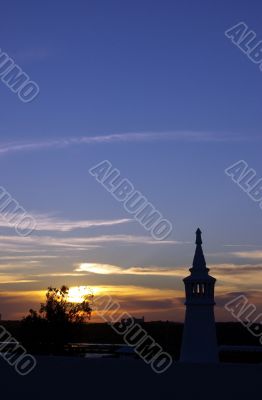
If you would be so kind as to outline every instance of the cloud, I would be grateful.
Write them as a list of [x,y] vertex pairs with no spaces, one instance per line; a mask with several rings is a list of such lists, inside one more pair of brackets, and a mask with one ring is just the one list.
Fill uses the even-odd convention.
[[[35,231],[49,231],[64,232],[68,232],[79,229],[84,229],[96,227],[113,226],[132,222],[135,220],[125,218],[121,219],[105,220],[83,220],[73,221],[65,219],[60,219],[56,217],[52,217],[48,215],[32,213],[29,214],[35,219],[36,223]],[[9,228],[11,224],[0,214],[0,227]]]
[[136,275],[142,275],[163,276],[169,276],[184,277],[187,272],[187,267],[176,267],[164,268],[155,266],[151,266],[141,267],[136,266],[125,270],[126,273]]
[[[36,255],[38,256],[32,255],[20,255],[18,256],[0,256],[0,263],[2,259],[3,260],[6,260],[4,261],[12,260],[16,261],[19,265],[19,262],[24,262],[25,260],[29,260],[28,262],[30,263],[37,262],[33,260],[37,259],[55,259],[59,257],[55,255]],[[32,260],[34,261],[31,261]]]
[[94,227],[111,226],[128,223],[134,221],[131,219],[125,219],[103,220],[83,220],[78,221],[60,220],[56,218],[40,218],[36,216],[36,230],[43,231],[54,231],[67,232],[78,229],[84,229]]
[[74,270],[77,272],[85,272],[99,274],[113,274],[122,273],[123,269],[117,266],[107,264],[87,263],[82,263]]
[[[182,284],[182,279],[189,274],[188,266],[171,266],[167,268],[159,266],[133,266],[126,268],[117,265],[94,263],[79,263],[74,270],[74,273],[79,273],[97,277],[101,276],[111,275],[116,281],[116,277],[121,277],[123,281],[129,281],[128,277],[131,276],[134,281],[135,276],[143,277],[170,277],[174,278],[173,285]],[[214,276],[217,280],[216,291],[218,293],[223,293],[227,291],[232,291],[241,289],[245,290],[248,288],[252,290],[259,289],[262,278],[262,265],[252,265],[248,264],[244,265],[226,264],[214,264],[209,266],[210,268],[210,275]]]
[[256,245],[254,244],[226,244],[223,246],[228,247],[256,247]]
[[14,275],[16,274],[9,275],[0,273],[0,285],[5,284],[16,284],[27,283],[31,283],[38,282],[38,280],[32,279],[27,279],[20,275]]
[[251,251],[245,251],[235,252],[229,253],[232,255],[239,258],[253,259],[258,260],[262,260],[262,251],[260,250],[253,250]]
[[88,136],[65,138],[54,140],[50,139],[50,140],[35,142],[12,142],[0,144],[0,155],[7,155],[11,153],[49,149],[54,149],[86,144],[87,145],[98,144],[138,142],[171,141],[200,142],[221,142],[245,140],[245,137],[230,134],[193,131],[175,131],[169,132],[163,131],[165,132],[135,132],[115,134]]
[[178,307],[181,303],[178,298],[167,298],[155,300],[137,300],[134,295],[134,297],[132,298],[127,298],[119,302],[121,306],[121,308],[127,311],[135,312],[139,312],[140,314],[148,311],[155,310],[159,310],[166,311],[169,309],[174,309],[176,305]]
[[40,263],[40,261],[38,260],[33,260],[27,261],[25,264],[24,260],[20,260],[13,263],[1,263],[0,266],[0,274],[2,270],[3,271],[7,271],[12,272],[10,271],[24,270],[28,270],[35,269]]
[[39,248],[43,247],[44,248],[56,249],[62,248],[70,250],[79,250],[77,251],[92,249],[111,243],[118,243],[124,245],[131,245],[135,244],[144,245],[152,245],[183,244],[183,242],[173,241],[158,241],[154,240],[150,237],[145,236],[125,235],[104,235],[89,237],[68,237],[38,236],[32,235],[27,237],[13,236],[0,236],[0,248],[2,251],[19,252],[28,251],[26,252],[36,251],[36,246]]
[[93,263],[80,263],[75,270],[77,272],[82,272],[94,274],[99,274],[105,275],[112,274],[135,275],[170,276],[184,276],[186,272],[186,268],[163,268],[155,266],[138,267],[138,266],[131,267],[126,269],[119,266],[107,264]]
[[[182,266],[173,266],[166,268],[158,266],[134,266],[129,268],[125,268],[118,266],[109,264],[91,263],[81,263],[74,271],[83,271],[92,273],[103,274],[114,274],[118,273],[125,274],[150,275],[177,276],[183,276],[188,273],[188,267]],[[213,264],[209,266],[213,274],[218,274],[221,276],[225,274],[231,275],[237,275],[244,274],[252,272],[257,272],[262,273],[262,265],[253,265],[247,264],[243,265],[227,264]]]
[[221,274],[230,274],[237,275],[245,273],[256,272],[262,272],[262,265],[260,264],[225,264],[221,263],[223,264],[210,264],[209,267],[212,271]]
[[261,285],[262,275],[262,264],[244,264],[240,265],[236,264],[214,264],[209,266],[211,275],[213,275],[217,280],[217,289],[225,291],[242,289],[243,290],[249,288],[250,290],[254,289],[258,289]]

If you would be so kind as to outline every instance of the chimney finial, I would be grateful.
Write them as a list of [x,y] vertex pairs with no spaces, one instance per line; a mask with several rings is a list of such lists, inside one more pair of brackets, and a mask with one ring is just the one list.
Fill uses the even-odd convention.
[[200,245],[202,245],[202,239],[201,235],[202,233],[200,229],[198,228],[196,232],[196,240],[195,244]]

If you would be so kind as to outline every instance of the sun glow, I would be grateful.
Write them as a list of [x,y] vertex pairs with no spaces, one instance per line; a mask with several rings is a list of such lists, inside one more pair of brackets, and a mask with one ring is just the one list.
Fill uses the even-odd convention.
[[80,303],[84,301],[86,296],[93,295],[95,295],[101,291],[96,287],[84,286],[79,286],[77,287],[70,287],[69,290],[68,295],[68,299],[67,297],[68,302],[76,303]]

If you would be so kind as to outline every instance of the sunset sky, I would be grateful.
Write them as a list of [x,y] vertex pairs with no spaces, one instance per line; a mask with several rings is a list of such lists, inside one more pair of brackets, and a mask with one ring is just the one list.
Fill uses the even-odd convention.
[[[20,1],[4,1],[1,8],[1,48],[39,85],[40,93],[34,101],[25,104],[0,81],[1,118],[0,133],[0,183],[25,210],[37,220],[36,229],[27,237],[18,236],[15,230],[0,214],[0,311],[3,320],[21,318],[31,307],[38,308],[48,286],[68,285],[111,295],[120,302],[122,309],[138,317],[145,316],[146,320],[165,320],[182,321],[184,317],[184,291],[182,279],[187,275],[193,259],[196,227],[200,227],[203,233],[203,247],[210,272],[216,279],[216,320],[231,320],[223,305],[237,294],[243,293],[262,311],[261,289],[262,275],[262,209],[223,171],[239,160],[243,160],[262,178],[261,139],[262,71],[224,35],[225,31],[242,20],[262,40],[261,16],[262,6],[258,1],[249,6],[247,1],[182,1],[135,0],[39,2],[26,0],[27,7]],[[90,168],[107,159],[173,226],[173,230],[166,240],[156,241],[89,172]]]

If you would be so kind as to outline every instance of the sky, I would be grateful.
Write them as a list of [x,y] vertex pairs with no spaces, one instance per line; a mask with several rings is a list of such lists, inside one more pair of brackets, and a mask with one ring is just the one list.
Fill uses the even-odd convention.
[[[47,287],[65,284],[74,288],[85,287],[87,291],[110,294],[120,302],[122,309],[138,317],[145,316],[146,320],[161,320],[184,321],[184,289],[182,279],[187,275],[193,259],[195,232],[199,226],[203,233],[203,247],[210,272],[216,279],[216,320],[232,320],[231,315],[223,308],[226,302],[241,293],[261,311],[262,247],[262,208],[225,173],[225,169],[242,159],[256,174],[256,179],[262,178],[261,151],[261,121],[262,73],[259,67],[225,35],[225,31],[242,21],[256,35],[257,41],[262,40],[261,16],[262,2],[232,1],[139,0],[57,1],[5,0],[1,2],[0,50],[8,55],[39,88],[38,97],[26,103],[0,79],[1,122],[0,127],[0,184],[36,222],[36,228],[26,237],[18,235],[15,228],[1,212],[0,219],[0,311],[3,319],[17,319],[27,314],[30,307],[38,308]],[[88,170],[107,159],[122,179],[127,179],[172,226],[172,233],[164,240],[156,240]]]

